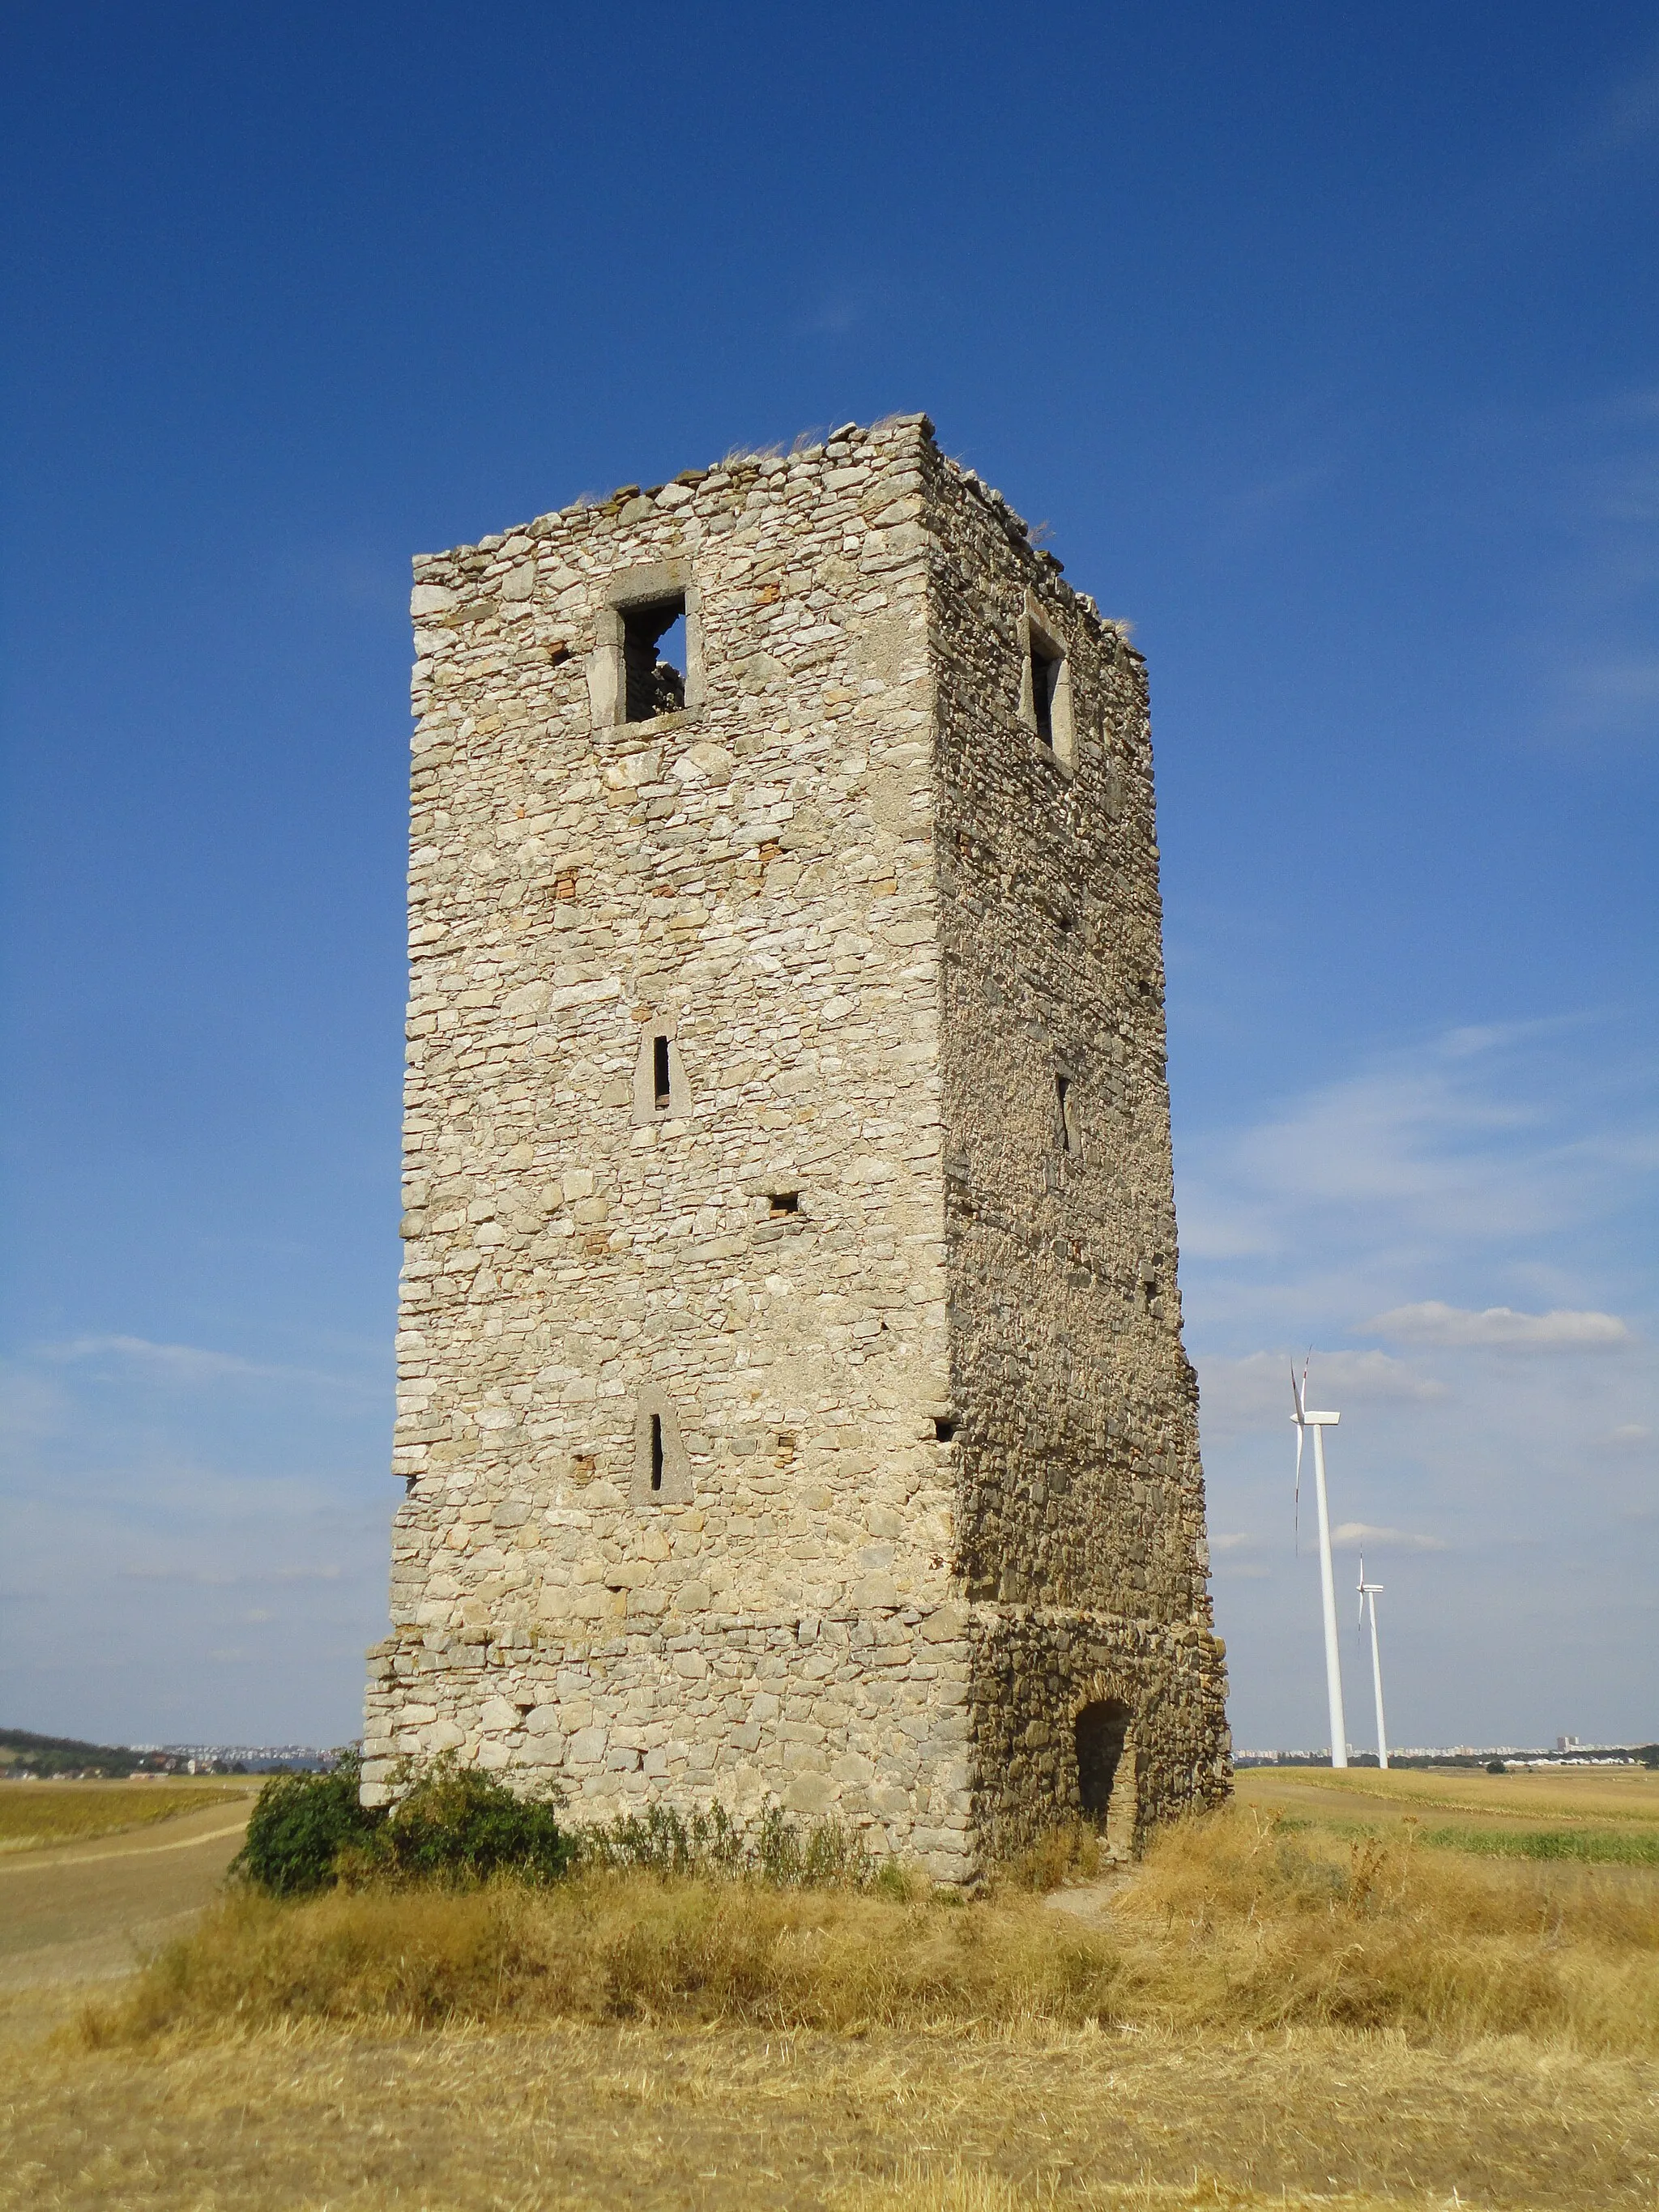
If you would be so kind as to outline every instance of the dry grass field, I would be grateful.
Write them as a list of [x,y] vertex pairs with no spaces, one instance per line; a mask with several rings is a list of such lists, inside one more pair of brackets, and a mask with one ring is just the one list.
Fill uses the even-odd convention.
[[239,1801],[248,1795],[249,1784],[155,1778],[136,1782],[19,1782],[0,1785],[0,1854],[30,1850],[44,1845],[89,1839],[143,1827],[213,1804]]
[[[331,2208],[823,2207],[856,2212],[1003,2212],[1014,2207],[1384,2206],[1632,2207],[1659,2203],[1659,1870],[1429,1850],[1419,1833],[1452,1816],[1492,1827],[1478,1778],[1323,1776],[1249,1775],[1231,1813],[1167,1835],[1133,1873],[1039,1897],[1010,1888],[980,1904],[594,1875],[546,1892],[356,1893],[279,1906],[243,1899],[215,1907],[131,1981],[64,2010],[53,2038],[17,2014],[1,2112],[0,2204],[52,2208]],[[1612,1829],[1614,1792],[1563,1796],[1550,1780],[1510,1817]],[[1626,1810],[1645,1825],[1643,1777]]]
[[905,2212],[960,2206],[1358,2206],[1652,2207],[1659,2170],[1652,2066],[1502,2041],[1451,2053],[1413,2048],[1403,2039],[1299,2032],[1251,2039],[1014,2029],[844,2035],[562,2022],[509,2031],[463,2024],[424,2034],[303,2026],[88,2054],[58,2051],[33,2060],[1,2094],[8,2127],[0,2203],[21,2208],[198,2212],[235,2207],[499,2212],[499,2208],[708,2208],[709,2212],[848,2206]]
[[1332,1820],[1389,1820],[1416,1817],[1425,1821],[1456,1817],[1484,1827],[1516,1821],[1531,1826],[1609,1826],[1634,1824],[1659,1831],[1659,1771],[1638,1768],[1516,1771],[1494,1776],[1480,1770],[1350,1770],[1256,1768],[1236,1777],[1236,1798],[1243,1804],[1328,1822]]

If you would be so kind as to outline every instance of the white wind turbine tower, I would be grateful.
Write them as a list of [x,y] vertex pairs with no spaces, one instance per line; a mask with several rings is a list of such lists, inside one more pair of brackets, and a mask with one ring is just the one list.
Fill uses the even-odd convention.
[[1359,1626],[1364,1626],[1368,1599],[1370,1602],[1370,1618],[1379,1768],[1386,1771],[1389,1763],[1376,1602],[1376,1598],[1383,1588],[1382,1584],[1365,1581],[1363,1553],[1360,1558],[1358,1590],[1360,1602]]
[[1332,1765],[1334,1769],[1346,1769],[1348,1764],[1340,1663],[1340,1653],[1322,1440],[1323,1429],[1339,1425],[1338,1412],[1310,1412],[1306,1406],[1306,1364],[1299,1387],[1292,1366],[1291,1370],[1297,1438],[1297,1495],[1299,1506],[1299,1481],[1303,1446],[1306,1430],[1313,1431]]

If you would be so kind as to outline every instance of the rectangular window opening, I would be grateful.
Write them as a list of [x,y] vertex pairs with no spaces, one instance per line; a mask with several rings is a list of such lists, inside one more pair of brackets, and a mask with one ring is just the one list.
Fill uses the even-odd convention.
[[653,1097],[655,1110],[665,1113],[671,1106],[672,1090],[669,1038],[665,1035],[658,1035],[653,1041]]
[[957,1432],[957,1423],[948,1417],[936,1417],[934,1423],[935,1438],[941,1443],[949,1443],[954,1440]]
[[681,592],[666,599],[623,607],[626,720],[633,723],[683,709],[685,702],[686,640],[684,594]]
[[799,1208],[799,1194],[796,1190],[770,1194],[769,1208],[773,1218],[798,1214]]
[[663,1427],[660,1415],[653,1413],[650,1418],[650,1486],[653,1492],[659,1492],[663,1487],[664,1462]]
[[1054,749],[1054,705],[1063,656],[1033,630],[1030,642],[1032,704],[1037,735],[1051,750]]

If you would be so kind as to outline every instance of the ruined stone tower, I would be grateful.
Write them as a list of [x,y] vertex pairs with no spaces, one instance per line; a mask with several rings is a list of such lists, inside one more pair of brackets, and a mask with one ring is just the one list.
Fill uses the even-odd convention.
[[1227,1786],[1222,1648],[1211,1630],[1194,1381],[1180,1340],[1151,747],[1144,663],[996,494],[940,453],[925,417],[901,416],[787,456],[742,458],[417,562],[404,1217],[392,1634],[373,1654],[366,1726],[367,1792],[383,1796],[393,1759],[447,1747],[523,1783],[562,1782],[579,1817],[669,1802],[835,1814],[953,1881],[1079,1808],[1103,1816],[1115,1844]]

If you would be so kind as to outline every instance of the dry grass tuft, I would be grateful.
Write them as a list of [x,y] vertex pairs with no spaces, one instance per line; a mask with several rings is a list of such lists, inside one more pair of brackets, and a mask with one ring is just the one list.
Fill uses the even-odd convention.
[[[85,2014],[82,2035],[93,2045],[144,2040],[163,2033],[301,2020],[414,2024],[550,2020],[735,2024],[841,2031],[1035,2025],[1235,2033],[1290,2027],[1394,2032],[1415,2043],[1456,2048],[1496,2035],[1607,2054],[1659,2051],[1659,1884],[1640,1869],[1459,1859],[1402,1841],[1320,1842],[1237,1808],[1168,1831],[1092,1925],[1010,1891],[969,1905],[837,1889],[780,1891],[744,1883],[596,1870],[541,1892],[503,1883],[473,1892],[340,1893],[293,1904],[236,1895],[150,1961],[123,1998]],[[1047,1879],[1075,1846],[1059,1844],[1025,1878]]]
[[1159,1839],[1113,1916],[1139,2007],[1167,2027],[1251,2030],[1297,2025],[1402,2030],[1413,2040],[1457,2046],[1485,2036],[1519,2034],[1592,2051],[1659,2051],[1659,1884],[1631,1869],[1467,1858],[1424,1850],[1407,1832],[1347,1844],[1295,1834],[1276,1819],[1232,1808],[1217,1815],[1179,1824]]
[[1070,1882],[1092,1881],[1102,1872],[1106,1859],[1098,1830],[1081,1820],[1070,1820],[1050,1828],[1039,1840],[1000,1870],[994,1889],[1048,1893]]
[[910,1902],[833,1890],[781,1892],[750,1885],[592,1873],[541,1893],[503,1882],[474,1892],[338,1893],[295,1904],[234,1895],[151,1960],[116,2007],[89,2008],[82,2032],[91,2044],[149,2037],[168,2029],[303,2018],[435,2025],[456,2020],[724,2021],[781,2027],[836,2029],[1016,2020],[1079,2021],[1110,2015],[1117,1961],[1103,1939],[1062,1926],[1035,1903],[993,1911]]

